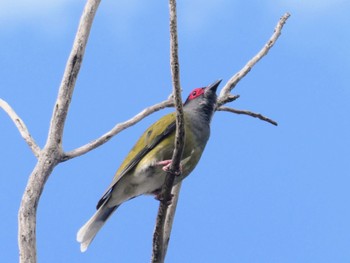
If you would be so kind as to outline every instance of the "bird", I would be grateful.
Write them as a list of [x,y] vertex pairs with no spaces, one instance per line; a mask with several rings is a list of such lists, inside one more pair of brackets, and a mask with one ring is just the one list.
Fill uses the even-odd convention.
[[[98,232],[113,213],[121,204],[133,198],[144,194],[157,195],[160,191],[165,180],[167,168],[170,166],[174,147],[176,124],[176,113],[174,112],[162,117],[148,128],[139,139],[129,153],[117,171],[111,183],[97,204],[95,214],[80,229],[77,234],[77,240],[80,244],[80,248],[81,252],[85,252],[90,244],[93,240]],[[217,98],[216,91],[221,81],[222,80],[218,80],[208,86],[194,89],[189,95],[183,105],[185,135],[184,148],[180,166],[181,174],[175,177],[174,185],[178,183],[191,173],[199,161],[209,138],[210,134],[210,123],[215,110]]]

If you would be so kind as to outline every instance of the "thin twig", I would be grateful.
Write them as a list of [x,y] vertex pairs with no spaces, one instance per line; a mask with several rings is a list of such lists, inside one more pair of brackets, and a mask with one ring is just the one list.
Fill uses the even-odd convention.
[[[161,199],[159,207],[153,239],[153,246],[152,263],[163,263],[165,259],[167,245],[169,241],[170,236],[164,236],[170,234],[180,188],[177,189],[176,196],[172,199],[171,194],[175,177],[176,175],[180,173],[180,165],[184,144],[184,138],[185,134],[184,129],[184,116],[181,97],[180,76],[178,53],[177,24],[176,5],[176,0],[169,0],[170,24],[170,61],[172,77],[174,99],[176,110],[176,123],[175,146],[172,158],[172,162],[161,191]],[[168,211],[169,201],[174,202],[173,207],[170,212]],[[168,229],[164,229],[166,224]]]
[[124,122],[120,123],[116,125],[109,131],[104,134],[100,137],[94,140],[87,144],[68,152],[63,154],[62,161],[66,161],[75,157],[80,156],[102,145],[107,142],[113,137],[120,132],[129,127],[135,124],[144,118],[155,112],[167,107],[171,107],[174,105],[173,101],[170,97],[169,99],[149,107],[145,109],[136,115],[132,118]]
[[16,126],[22,137],[28,145],[36,157],[39,158],[40,152],[41,150],[31,135],[25,124],[12,108],[7,102],[1,99],[0,100],[0,108],[4,108],[3,109],[9,116],[12,120]]
[[259,119],[267,122],[276,126],[279,124],[275,121],[269,118],[262,115],[263,114],[256,113],[246,110],[240,110],[228,107],[222,106],[218,108],[217,111],[225,111],[233,113],[247,115],[255,118],[259,118]]
[[261,50],[238,72],[227,82],[221,91],[219,96],[218,99],[218,106],[220,106],[228,102],[227,97],[228,95],[229,97],[230,92],[237,84],[242,78],[246,76],[256,63],[263,57],[264,57],[273,46],[281,34],[282,29],[287,20],[290,16],[290,14],[289,13],[285,13],[280,19],[274,31],[274,32],[270,38]]

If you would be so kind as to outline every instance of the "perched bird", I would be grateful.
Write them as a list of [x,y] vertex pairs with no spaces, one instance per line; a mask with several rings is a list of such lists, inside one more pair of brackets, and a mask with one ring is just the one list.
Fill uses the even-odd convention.
[[[159,192],[165,180],[167,167],[170,165],[174,147],[176,125],[175,121],[176,117],[175,112],[166,115],[149,127],[143,134],[129,153],[117,171],[112,182],[97,204],[97,211],[91,218],[77,233],[77,241],[81,243],[80,249],[83,253],[87,249],[97,233],[114,211],[124,202],[137,196],[144,194],[155,194]],[[206,87],[194,89],[190,94],[184,104],[185,141],[181,164],[181,175],[175,178],[175,184],[190,174],[197,164],[203,152],[210,135],[210,124],[212,116],[215,110],[216,100],[216,90],[222,80],[219,80]]]

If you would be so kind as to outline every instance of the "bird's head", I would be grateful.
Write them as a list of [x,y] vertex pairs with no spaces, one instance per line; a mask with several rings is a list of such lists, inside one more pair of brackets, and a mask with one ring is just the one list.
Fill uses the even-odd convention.
[[192,91],[187,98],[184,104],[184,110],[186,111],[197,112],[199,113],[210,121],[215,108],[216,100],[217,98],[216,91],[221,81],[222,80],[218,80],[206,87],[197,88]]

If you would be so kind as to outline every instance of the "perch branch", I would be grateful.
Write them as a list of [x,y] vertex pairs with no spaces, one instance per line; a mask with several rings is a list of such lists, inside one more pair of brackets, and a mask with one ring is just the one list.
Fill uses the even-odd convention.
[[262,115],[263,114],[256,113],[246,110],[240,110],[227,107],[223,106],[222,106],[218,108],[217,107],[217,111],[225,111],[233,113],[247,115],[267,122],[276,126],[278,125],[277,122],[269,118]]
[[[178,54],[177,22],[176,7],[176,0],[169,0],[170,26],[170,62],[172,77],[173,92],[176,111],[176,122],[175,147],[170,168],[166,176],[164,184],[161,191],[161,199],[159,207],[153,239],[153,246],[152,263],[163,263],[165,259],[167,245],[169,241],[171,230],[180,188],[178,187],[173,198],[171,196],[175,176],[180,173],[180,165],[184,144],[184,138],[185,134],[184,127],[184,116],[181,97],[180,74]],[[169,207],[169,202],[173,202],[172,210],[168,211]]]
[[0,108],[4,108],[3,109],[9,116],[12,120],[16,126],[22,137],[28,145],[36,157],[39,158],[40,152],[41,150],[39,146],[38,146],[33,138],[30,133],[25,124],[22,120],[11,107],[7,102],[1,99],[0,100]]
[[132,118],[122,123],[116,125],[109,131],[104,134],[100,137],[94,140],[89,143],[71,151],[63,154],[62,161],[66,161],[75,157],[80,156],[102,145],[110,140],[114,136],[125,129],[135,124],[144,118],[155,112],[165,108],[173,106],[173,101],[171,97],[169,99],[149,107],[145,109],[136,115]]
[[229,102],[228,97],[231,91],[243,77],[245,77],[255,65],[259,61],[266,55],[273,46],[281,34],[282,29],[287,20],[290,16],[290,13],[285,13],[280,19],[275,28],[274,32],[268,41],[260,51],[238,72],[227,82],[221,91],[219,96],[217,105],[219,107]]

